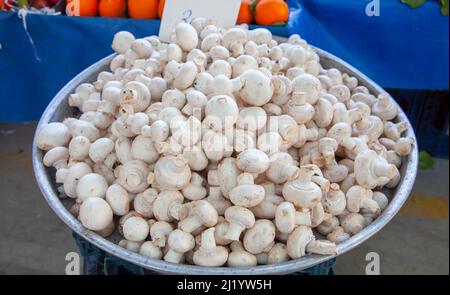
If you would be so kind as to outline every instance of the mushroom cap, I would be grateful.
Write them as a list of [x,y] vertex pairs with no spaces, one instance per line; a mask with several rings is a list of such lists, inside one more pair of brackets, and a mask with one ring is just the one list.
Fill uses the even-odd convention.
[[82,224],[87,228],[91,230],[97,231],[105,229],[112,222],[113,218],[113,213],[110,207],[106,201],[100,198],[96,197],[92,197],[87,199],[81,204],[78,217]]
[[349,213],[349,214],[343,217],[341,221],[341,225],[345,232],[351,235],[353,235],[359,233],[364,227],[365,222],[364,217],[364,216],[358,213]]
[[238,43],[242,44],[246,42],[247,42],[247,36],[246,31],[240,28],[236,27],[235,28],[231,28],[226,31],[223,35],[222,42],[223,46],[229,48],[234,44]]
[[248,208],[253,207],[261,203],[264,199],[265,195],[265,191],[263,187],[259,185],[251,184],[242,184],[232,189],[229,194],[229,198],[234,205],[240,206]]
[[292,157],[289,153],[283,152],[279,152],[271,155],[270,158],[270,165],[266,172],[265,172],[268,179],[277,184],[281,184],[298,177],[300,172],[299,168],[293,165],[294,161]]
[[170,155],[159,158],[154,167],[155,177],[156,182],[163,188],[170,190],[178,190],[183,188],[189,184],[191,176],[191,171],[188,165],[186,160],[181,157],[177,157]]
[[43,162],[45,166],[49,167],[60,161],[67,161],[69,157],[69,150],[65,147],[54,147],[45,154],[43,158]]
[[215,77],[219,75],[223,75],[227,77],[229,79],[231,76],[232,72],[232,68],[230,64],[227,61],[223,60],[216,60],[209,66],[208,71],[213,77]]
[[68,170],[67,173],[64,178],[64,193],[71,198],[76,198],[76,192],[77,184],[80,178],[85,175],[92,172],[92,170],[90,166],[84,162],[74,163]]
[[266,125],[267,119],[267,115],[264,109],[260,107],[245,107],[240,110],[238,120],[237,118],[236,126],[240,129],[251,131],[253,132],[262,129]]
[[66,125],[62,123],[56,122],[52,122],[42,127],[38,134],[37,134],[35,139],[35,143],[40,149],[45,150],[49,150],[55,147],[60,146],[66,146],[69,142],[71,138],[71,133]]
[[[226,150],[229,146],[228,140],[226,136],[220,132],[216,132],[210,129],[206,129],[202,137],[201,145],[204,152],[207,158],[215,162],[220,161],[225,155]],[[205,122],[209,118],[213,118],[208,116],[203,122]]]
[[187,23],[181,22],[176,25],[175,30],[176,42],[184,51],[188,52],[196,48],[198,44],[198,34],[194,27]]
[[387,120],[392,120],[397,116],[398,112],[398,110],[396,106],[392,103],[391,99],[393,99],[388,95],[390,94],[380,94],[376,102],[373,104],[372,109],[372,113],[377,116],[384,120],[389,121]]
[[257,265],[257,261],[256,256],[246,251],[235,251],[230,253],[229,253],[228,257],[227,264],[230,267],[248,267],[255,266]]
[[[189,88],[194,82],[196,78],[197,74],[197,67],[195,63],[191,61],[186,61],[180,68],[180,69],[173,82],[173,86],[179,89],[183,90]],[[180,107],[181,108],[184,104]]]
[[274,219],[275,217],[276,209],[278,205],[284,201],[284,198],[280,196],[274,194],[274,192],[268,190],[266,184],[262,184],[266,192],[264,200],[259,204],[253,207],[249,208],[253,213],[256,217],[264,219]]
[[273,95],[274,89],[273,85],[270,79],[264,74],[260,71],[252,69],[250,69],[241,74],[240,78],[243,82],[244,85],[240,92],[240,97],[243,101],[252,106],[261,106],[269,102]]
[[80,178],[77,184],[76,190],[76,194],[79,199],[83,201],[91,197],[96,197],[103,198],[105,197],[108,186],[107,182],[103,176],[99,174],[95,173],[88,173]]
[[147,179],[149,173],[149,169],[148,165],[144,162],[140,160],[132,160],[125,163],[119,170],[117,180],[118,183],[129,192],[135,194],[143,192],[148,186]]
[[279,133],[275,132],[266,132],[264,133],[259,135],[257,141],[257,148],[262,151],[270,155],[279,151],[283,143],[283,139]]
[[142,136],[143,135],[140,135],[136,136],[132,143],[131,147],[131,151],[132,157],[136,160],[141,160],[149,164],[153,164],[158,159],[159,155],[155,147],[151,138]]
[[253,227],[247,230],[244,236],[243,242],[245,249],[249,252],[253,254],[258,254],[264,251],[274,240],[275,236],[275,227],[271,221],[262,219],[256,221]]
[[88,155],[89,153],[90,143],[89,139],[83,136],[79,136],[72,138],[72,139],[69,144],[69,152],[70,156],[73,160],[77,160],[79,161],[85,159]]
[[152,258],[157,259],[161,259],[163,255],[163,254],[160,248],[155,245],[154,245],[152,241],[146,241],[140,246],[139,253],[142,255]]
[[306,254],[306,248],[309,242],[313,241],[315,238],[313,233],[310,227],[302,225],[300,225],[291,233],[288,239],[287,244],[287,250],[289,255],[292,259],[296,259],[301,257]]
[[103,137],[98,139],[90,145],[89,152],[89,157],[96,163],[103,162],[107,155],[113,151],[114,149],[114,143],[111,139]]
[[236,163],[239,169],[245,172],[254,173],[260,174],[266,171],[269,167],[270,163],[269,158],[266,153],[256,149],[247,149],[239,154],[236,159]]
[[377,186],[381,184],[386,183],[396,175],[396,169],[395,165],[389,164],[384,158],[380,156],[373,150],[368,149],[361,152],[356,156],[354,166],[356,180],[358,184],[364,187],[369,189],[373,189]]
[[303,92],[305,95],[306,101],[311,104],[315,104],[319,98],[321,93],[322,88],[319,79],[309,74],[301,74],[295,78],[292,82],[293,92]]
[[284,202],[277,206],[275,217],[275,224],[277,229],[282,233],[287,233],[285,234],[291,233],[294,229],[296,225],[295,223],[296,215],[296,210],[294,206],[291,202]]
[[243,207],[237,206],[232,206],[228,208],[225,211],[224,215],[226,220],[231,223],[237,224],[245,228],[250,228],[254,226],[255,222],[255,217],[253,213],[248,209]]
[[276,243],[271,249],[268,253],[268,264],[274,264],[284,262],[289,260],[289,256],[287,252],[287,246],[283,243]]
[[239,109],[237,105],[235,100],[229,96],[225,95],[216,95],[209,99],[205,107],[205,116],[212,116],[220,119],[222,123],[223,129],[226,126],[231,126],[236,123],[239,115]]
[[326,240],[315,240],[310,242],[307,246],[307,251],[310,253],[318,254],[323,255],[335,255],[337,254],[336,245],[334,242]]
[[126,31],[120,31],[115,34],[113,40],[112,45],[112,49],[116,52],[122,54],[124,54],[127,50],[131,48],[131,45],[135,38],[130,32]]
[[191,209],[192,213],[196,215],[201,221],[204,226],[210,227],[215,226],[218,220],[218,214],[214,207],[207,201],[205,200],[199,200],[197,201],[193,201],[191,207]]
[[239,76],[246,71],[250,69],[252,69],[257,70],[259,66],[258,63],[254,57],[249,55],[240,55],[240,56],[236,58],[232,64],[233,75],[232,75],[234,78]]
[[151,226],[150,230],[150,234],[152,239],[155,239],[155,236],[159,236],[157,235],[160,234],[169,235],[173,230],[173,228],[171,224],[165,221],[157,221]]
[[299,141],[299,134],[300,132],[298,124],[294,118],[287,114],[282,114],[278,116],[270,116],[267,121],[266,132],[274,132],[279,133],[283,140],[283,150],[286,149],[286,150]]
[[302,182],[297,179],[295,180],[284,183],[282,194],[287,201],[292,202],[296,207],[309,208],[313,208],[321,200],[322,196],[322,191],[318,185],[312,182]]
[[148,108],[150,104],[151,94],[147,86],[141,82],[135,81],[131,81],[126,84],[122,91],[121,105],[126,104],[131,104],[135,113],[144,111]]
[[329,137],[333,138],[339,143],[341,143],[344,138],[349,138],[352,134],[352,129],[350,124],[344,122],[340,122],[335,124],[329,129],[327,133],[327,137]]
[[225,247],[221,246],[216,246],[213,251],[206,251],[201,248],[203,247],[200,247],[196,252],[195,250],[193,258],[194,264],[202,266],[211,267],[217,267],[221,266],[227,262],[228,256],[228,251]]
[[118,184],[111,184],[113,185],[109,186],[106,192],[106,196],[105,198],[108,203],[113,211],[114,215],[122,216],[128,213],[130,200],[128,192],[122,187]]
[[155,217],[158,221],[165,221],[170,222],[174,219],[169,215],[169,207],[173,202],[183,203],[184,199],[183,195],[179,191],[163,190],[159,194],[153,204],[153,213]]
[[237,178],[241,172],[239,170],[236,164],[236,159],[231,157],[227,157],[229,158],[225,158],[219,163],[217,171],[221,190],[224,196],[227,198],[229,197],[229,193],[237,184]]
[[194,237],[190,234],[178,229],[176,229],[170,233],[168,239],[168,246],[174,251],[178,253],[184,253],[189,251],[193,249],[195,245],[195,241]]
[[154,216],[153,211],[153,204],[157,197],[158,197],[158,193],[155,189],[151,188],[147,188],[144,192],[136,195],[133,202],[133,206],[136,211],[144,217],[148,218],[152,218]]
[[373,200],[378,203],[379,206],[381,210],[384,210],[387,206],[389,202],[389,200],[386,195],[381,192],[374,192],[373,195]]
[[354,185],[346,192],[347,208],[348,211],[357,213],[360,211],[362,203],[363,203],[364,199],[373,197],[372,196],[372,191],[363,187],[358,185]]
[[147,237],[149,233],[149,225],[145,219],[141,217],[131,216],[133,217],[128,218],[123,225],[123,232],[124,236],[127,240],[136,242],[140,242],[144,241]]
[[191,116],[186,120],[172,120],[170,127],[172,132],[172,137],[179,143],[186,147],[191,147],[198,143],[201,138],[201,129],[202,125],[201,121],[193,116]]
[[327,237],[328,240],[337,244],[338,244],[350,238],[350,235],[344,231],[342,227],[341,226],[337,226],[337,227],[333,229],[333,231],[328,234]]
[[384,129],[384,126],[382,121],[379,117],[375,116],[369,116],[363,120],[359,122],[363,122],[367,124],[366,126],[362,126],[362,127],[358,125],[358,122],[357,123],[353,125],[353,134],[354,136],[358,136],[367,135],[369,139],[369,141],[373,141],[380,137],[383,133]]

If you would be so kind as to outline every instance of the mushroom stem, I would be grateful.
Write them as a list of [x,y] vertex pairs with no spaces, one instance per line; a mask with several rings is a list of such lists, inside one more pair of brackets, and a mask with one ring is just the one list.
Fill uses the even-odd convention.
[[291,99],[294,105],[296,105],[301,106],[306,104],[307,102],[306,97],[306,93],[304,92],[296,91],[298,92],[293,92],[292,97]]
[[388,96],[384,95],[380,95],[378,99],[378,104],[383,107],[388,107],[390,105],[390,101]]
[[152,236],[152,240],[153,244],[159,247],[164,247],[166,244],[166,237],[165,233],[161,232],[157,232]]
[[378,177],[384,176],[390,179],[394,177],[395,175],[395,166],[390,164],[388,164],[381,162],[376,162],[374,165],[374,172]]
[[324,192],[328,192],[330,188],[330,182],[329,180],[325,178],[320,176],[315,175],[311,177],[311,181],[317,184]]
[[177,252],[172,249],[169,249],[169,250],[164,257],[164,260],[168,262],[177,263],[177,264],[182,262],[183,260],[183,255],[185,254],[179,253]]
[[238,224],[230,222],[228,226],[228,230],[225,236],[225,238],[230,239],[228,240],[238,241],[241,234],[244,228],[244,227]]
[[306,251],[310,253],[318,254],[323,255],[335,255],[337,254],[336,249],[336,244],[330,241],[324,240],[314,240],[310,242],[309,242],[306,248]]
[[171,206],[169,208],[169,215],[173,217],[174,219],[178,220],[182,220],[186,218],[188,214],[188,208],[182,204],[177,202],[173,202]]
[[300,169],[297,167],[293,165],[286,165],[288,166],[284,166],[281,171],[281,176],[284,178],[290,179],[289,180],[298,178],[300,174]]
[[315,173],[313,168],[311,166],[305,165],[300,168],[300,171],[298,179],[301,182],[310,182],[314,174]]
[[254,184],[254,179],[252,174],[244,172],[239,175],[237,181],[238,181],[238,185],[253,184]]
[[367,118],[362,118],[362,119],[357,121],[354,123],[357,128],[360,129],[365,130],[363,129],[368,129],[372,124],[372,122]]
[[311,211],[306,211],[302,212],[300,211],[296,211],[295,214],[295,225],[302,225],[311,226]]
[[212,227],[202,232],[201,239],[201,248],[206,251],[212,251],[216,248],[216,244],[214,235],[215,229],[216,228]]
[[182,227],[183,231],[190,233],[194,231],[203,225],[202,221],[195,215],[191,216],[190,216],[184,219],[180,222]]

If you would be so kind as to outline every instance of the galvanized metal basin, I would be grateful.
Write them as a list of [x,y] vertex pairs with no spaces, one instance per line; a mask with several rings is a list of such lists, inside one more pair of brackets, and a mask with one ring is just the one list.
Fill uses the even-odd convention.
[[[113,255],[145,268],[163,273],[174,274],[210,274],[214,275],[271,274],[287,274],[308,268],[333,258],[334,256],[309,255],[299,259],[277,264],[242,268],[236,268],[222,267],[210,268],[188,265],[173,264],[160,260],[151,259],[120,247],[116,244],[120,238],[117,234],[105,239],[84,227],[67,209],[74,200],[62,200],[58,198],[54,178],[54,169],[48,169],[42,164],[43,152],[33,144],[32,153],[34,170],[37,182],[43,195],[50,206],[59,217],[63,221],[74,231],[91,243],[103,250]],[[347,252],[364,242],[384,227],[398,212],[408,197],[415,181],[418,165],[418,150],[416,138],[412,127],[403,111],[399,108],[398,121],[408,121],[409,127],[406,135],[413,138],[415,143],[411,154],[403,160],[403,164],[400,170],[402,177],[397,189],[385,192],[391,198],[388,206],[376,220],[360,232],[337,246],[338,255]],[[41,118],[37,127],[36,133],[49,122],[60,121],[67,117],[76,115],[77,111],[69,106],[67,101],[69,94],[73,93],[78,85],[84,82],[94,82],[99,72],[107,69],[113,54],[97,62],[82,72],[71,81],[55,96],[46,109]],[[321,63],[324,68],[336,68],[355,77],[375,95],[384,92],[382,88],[350,65],[327,52],[316,48],[321,59]]]

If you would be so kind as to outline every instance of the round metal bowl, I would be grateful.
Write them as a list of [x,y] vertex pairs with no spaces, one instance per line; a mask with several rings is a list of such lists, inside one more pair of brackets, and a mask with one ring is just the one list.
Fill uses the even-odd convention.
[[[48,169],[42,164],[43,152],[33,144],[32,152],[34,173],[41,191],[50,206],[60,218],[75,232],[91,243],[110,254],[135,264],[158,272],[172,274],[210,274],[214,275],[273,274],[286,274],[309,268],[333,258],[335,256],[308,255],[299,259],[277,264],[242,268],[219,267],[211,268],[196,266],[170,263],[160,260],[151,259],[120,247],[116,244],[120,238],[117,234],[106,239],[91,231],[86,229],[67,209],[73,201],[58,199],[54,178],[54,169]],[[403,163],[400,171],[402,176],[400,183],[394,190],[385,191],[390,200],[389,205],[376,220],[360,232],[337,246],[337,255],[343,254],[359,245],[383,228],[398,212],[409,195],[414,183],[418,166],[418,149],[414,131],[405,114],[397,104],[399,110],[398,121],[408,121],[409,127],[406,135],[413,138],[415,143],[410,155],[403,159]],[[97,75],[100,71],[108,69],[109,64],[114,55],[111,55],[97,62],[82,72],[66,85],[52,100],[43,114],[36,129],[36,133],[49,122],[60,121],[67,117],[76,115],[77,111],[69,106],[67,101],[69,94],[73,93],[78,85],[85,82],[92,82],[96,80]],[[321,59],[321,63],[324,68],[336,68],[357,78],[360,84],[365,86],[375,95],[385,92],[381,87],[347,63],[325,51],[315,48]]]

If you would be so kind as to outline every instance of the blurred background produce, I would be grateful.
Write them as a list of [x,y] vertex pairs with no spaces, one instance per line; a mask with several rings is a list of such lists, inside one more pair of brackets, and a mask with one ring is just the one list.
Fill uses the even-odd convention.
[[[51,8],[64,13],[70,16],[93,17],[126,18],[141,19],[161,19],[163,14],[165,0],[0,0],[0,9],[4,10],[30,8],[35,11],[38,10]],[[289,17],[289,7],[285,0],[242,0],[237,23],[255,24],[265,26],[281,26],[285,25]]]

